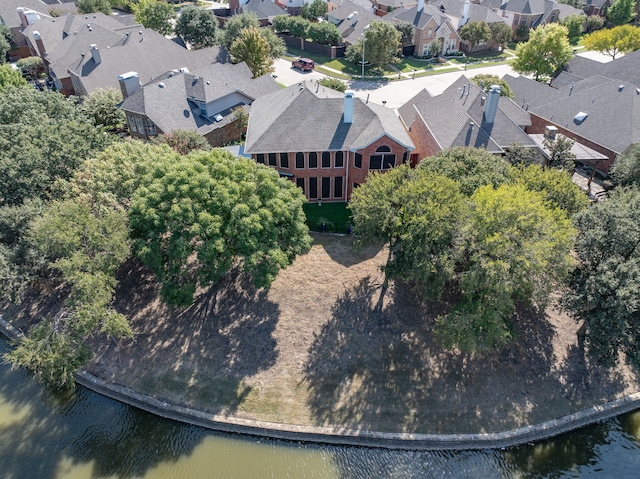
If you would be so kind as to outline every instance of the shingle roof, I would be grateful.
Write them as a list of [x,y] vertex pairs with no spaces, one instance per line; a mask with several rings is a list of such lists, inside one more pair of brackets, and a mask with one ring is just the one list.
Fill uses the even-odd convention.
[[147,116],[165,133],[175,130],[196,130],[202,135],[224,124],[202,116],[199,105],[189,99],[201,101],[208,103],[227,97],[232,104],[225,104],[225,110],[241,104],[250,104],[254,99],[280,89],[270,74],[252,80],[252,73],[244,62],[236,65],[228,64],[214,64],[190,73],[168,72],[150,82],[124,100],[121,106],[123,110]]
[[[565,69],[565,71],[582,78],[587,78],[595,75],[599,75],[628,82],[633,84],[640,85],[640,49],[628,54],[606,63],[603,63],[577,55],[571,59]],[[555,79],[552,85],[554,86]]]
[[21,24],[20,18],[16,9],[20,7],[40,13],[42,18],[48,17],[49,9],[53,7],[57,10],[64,11],[73,14],[77,13],[77,9],[74,3],[47,4],[39,0],[0,0],[0,18],[5,24],[11,28],[20,26]]
[[340,93],[311,82],[300,83],[260,98],[253,103],[247,133],[246,152],[251,154],[273,152],[356,150],[366,146],[382,136],[387,135],[408,148],[413,148],[413,143],[393,110],[354,98],[353,122],[349,124],[343,122],[344,95]]
[[[485,5],[479,5],[474,3],[470,3],[469,8],[469,21],[477,21],[475,22],[485,21],[487,24],[494,23],[506,22],[501,16]],[[438,10],[442,4],[445,9],[443,13],[448,16],[456,27],[460,18],[462,17],[465,0],[438,0],[431,5]]]
[[423,29],[432,17],[435,19],[438,25],[442,24],[449,18],[438,9],[426,4],[422,10],[418,10],[418,7],[414,7],[406,10],[395,10],[386,16],[413,24],[417,29]]
[[269,0],[250,0],[245,4],[241,5],[242,11],[246,13],[250,12],[255,13],[258,19],[269,19],[275,16],[280,15],[286,14],[285,10],[273,2]]
[[[515,142],[532,147],[536,145],[520,127],[530,124],[528,117],[512,100],[504,97],[500,98],[495,119],[491,125],[484,120],[484,107],[482,98],[487,96],[480,88],[465,77],[461,77],[448,89],[440,95],[432,97],[418,95],[398,110],[406,124],[412,123],[418,116],[427,126],[442,150],[454,146],[469,146],[482,147],[493,153],[502,153],[504,148]],[[408,105],[413,106],[413,113]]]

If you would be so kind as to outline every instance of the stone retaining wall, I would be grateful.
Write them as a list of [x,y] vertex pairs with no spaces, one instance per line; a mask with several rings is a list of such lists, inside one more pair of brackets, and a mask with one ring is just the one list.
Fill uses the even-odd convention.
[[[274,423],[245,419],[232,416],[214,415],[160,401],[122,386],[110,383],[80,370],[76,375],[76,382],[100,394],[163,417],[219,431],[260,436],[285,440],[342,445],[348,445],[410,450],[466,450],[493,449],[511,447],[552,437],[591,424],[617,416],[640,408],[640,393],[635,393],[626,397],[536,425],[528,426],[504,432],[481,434],[440,434],[389,433],[364,430],[356,430],[331,427],[317,427]],[[10,338],[19,337],[22,333],[14,328],[0,316],[0,331]]]

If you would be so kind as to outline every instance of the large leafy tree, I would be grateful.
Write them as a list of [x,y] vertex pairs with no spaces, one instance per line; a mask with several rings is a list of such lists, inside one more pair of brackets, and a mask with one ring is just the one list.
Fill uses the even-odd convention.
[[145,27],[155,30],[163,35],[170,35],[173,31],[173,27],[171,21],[177,17],[173,6],[167,3],[156,0],[139,0],[131,5],[136,21],[140,23]]
[[70,178],[83,160],[92,156],[106,147],[114,140],[95,127],[76,102],[53,92],[39,92],[29,88],[9,87],[0,92],[0,176],[0,206],[9,205],[19,205],[29,198],[40,198],[49,200],[61,195],[61,191],[56,186],[56,181]]
[[494,22],[488,25],[491,32],[491,41],[500,47],[504,47],[513,37],[513,32],[511,28],[506,23],[500,22]]
[[581,35],[583,31],[583,26],[585,22],[585,15],[571,15],[563,19],[562,24],[567,27],[568,31],[568,37],[573,40]]
[[117,105],[122,102],[122,95],[121,91],[114,88],[107,88],[105,89],[98,89],[91,93],[84,101],[82,105],[88,116],[93,119],[95,124],[104,128],[108,131],[117,132],[121,131],[126,125],[126,115]]
[[38,56],[29,56],[31,57],[22,58],[16,62],[16,66],[22,71],[28,72],[32,77],[36,76],[38,70],[43,64],[42,58]]
[[541,307],[545,305],[552,290],[564,280],[574,265],[571,253],[575,231],[565,213],[559,209],[550,207],[540,195],[519,184],[505,184],[496,189],[489,185],[479,188],[472,196],[469,218],[460,234],[461,248],[464,254],[458,267],[458,275],[461,299],[450,313],[438,318],[436,332],[446,345],[458,347],[463,350],[475,350],[490,349],[513,340],[511,317],[518,301]]
[[548,163],[548,167],[570,172],[574,172],[576,156],[571,150],[575,142],[571,139],[563,135],[559,135],[553,140],[548,138],[543,141],[543,145],[548,151],[549,158]]
[[475,21],[469,21],[459,31],[460,38],[469,44],[469,51],[472,52],[477,44],[483,41],[488,41],[491,37],[491,31],[486,22],[482,21],[479,22]]
[[342,41],[342,35],[336,26],[330,22],[321,22],[319,23],[310,23],[308,30],[308,35],[314,42],[327,45],[339,45]]
[[244,61],[253,73],[253,78],[259,77],[273,71],[273,59],[271,56],[271,49],[268,42],[261,34],[259,29],[254,27],[251,27],[241,30],[239,38],[236,39],[229,50],[234,62],[238,63]]
[[414,44],[414,27],[411,23],[403,21],[399,21],[394,24],[395,28],[401,33],[401,37],[400,41],[402,46],[406,46]]
[[194,48],[197,49],[214,46],[218,43],[221,33],[219,28],[217,19],[210,11],[191,5],[182,9],[180,15],[175,24],[175,33]]
[[172,132],[164,135],[160,135],[154,139],[153,143],[165,144],[169,146],[181,155],[185,155],[194,150],[210,150],[211,148],[205,137],[192,130],[173,130]]
[[580,233],[575,248],[579,266],[573,274],[570,291],[567,295],[567,303],[577,319],[584,320],[588,354],[601,364],[611,367],[619,362],[621,353],[626,354],[626,359],[636,367],[640,367],[640,191],[637,186],[616,188],[607,199],[576,215],[575,222]]
[[[0,91],[9,86],[19,87],[22,86],[27,86],[27,83],[22,76],[19,71],[14,69],[8,64],[0,65]],[[0,44],[2,41],[0,38]]]
[[457,183],[446,177],[432,174],[423,169],[412,169],[406,164],[383,174],[374,174],[369,176],[366,183],[353,192],[350,204],[356,233],[361,243],[382,239],[388,245],[389,255],[384,271],[388,279],[401,279],[413,281],[427,297],[438,297],[447,281],[453,277],[455,260],[452,242],[463,216],[466,205]]
[[398,59],[397,55],[400,47],[401,34],[391,22],[379,20],[373,20],[365,30],[365,39],[350,45],[345,53],[345,57],[350,61],[360,64],[364,47],[364,53],[365,61],[376,67],[381,67],[389,63],[395,63]]
[[612,166],[611,173],[616,182],[622,185],[635,185],[640,186],[640,145],[634,145],[622,154],[617,156]]
[[508,163],[498,156],[492,154],[483,149],[468,147],[454,147],[440,152],[435,156],[426,158],[420,163],[419,168],[425,170],[431,174],[445,176],[459,182],[461,192],[469,197],[481,186],[490,185],[498,187],[509,179],[510,172]]
[[254,13],[244,13],[232,16],[225,24],[222,40],[223,45],[228,49],[230,49],[233,43],[240,38],[242,30],[251,27],[258,29],[260,29],[260,24],[257,17]]
[[89,13],[100,12],[106,15],[110,15],[112,10],[112,6],[110,0],[77,0],[77,6],[79,13],[85,14]]
[[640,28],[629,25],[622,25],[609,29],[599,30],[592,33],[583,41],[586,48],[608,55],[615,59],[617,55],[631,52],[640,49]]
[[129,214],[136,251],[145,264],[153,270],[162,284],[161,292],[164,299],[171,304],[186,305],[191,303],[197,286],[218,282],[234,265],[239,264],[252,275],[256,286],[269,286],[279,270],[289,265],[295,257],[308,249],[310,242],[302,208],[304,197],[292,182],[280,178],[277,172],[249,160],[237,158],[221,150],[201,152],[168,161],[155,161],[151,172],[143,178],[141,187],[136,191]]
[[516,48],[517,57],[512,64],[512,68],[519,73],[527,75],[534,75],[536,81],[542,78],[548,79],[557,71],[566,65],[572,56],[573,50],[567,38],[568,32],[567,28],[563,25],[552,23],[537,28],[531,31],[529,40],[525,43],[519,44]]
[[496,75],[488,74],[479,74],[471,77],[471,81],[477,85],[485,91],[489,91],[490,87],[494,85],[500,86],[500,96],[508,97],[509,98],[513,98],[513,93],[511,89],[509,84],[504,80],[500,78]]
[[606,12],[606,16],[609,21],[616,26],[623,25],[630,22],[636,15],[635,11],[636,0],[614,0],[607,10]]
[[314,0],[310,3],[305,2],[301,9],[301,13],[302,17],[306,19],[311,21],[315,21],[319,18],[325,18],[327,14],[328,8],[327,3],[322,0]]

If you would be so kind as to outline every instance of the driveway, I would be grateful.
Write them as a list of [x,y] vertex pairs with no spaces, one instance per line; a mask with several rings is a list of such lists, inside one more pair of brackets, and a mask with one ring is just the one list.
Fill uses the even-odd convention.
[[[464,74],[470,77],[484,73],[492,74],[502,77],[506,74],[518,76],[509,65],[501,64],[481,68],[477,68],[467,71],[459,71],[439,74],[412,79],[384,82],[380,81],[356,80],[350,82],[350,88],[356,92],[356,96],[363,99],[382,105],[386,102],[386,106],[392,108],[398,108],[424,88],[432,95],[437,95],[441,93],[458,78]],[[319,80],[326,76],[316,71],[303,73],[291,67],[291,62],[279,58],[275,63],[275,69],[276,81],[287,86],[309,79]]]

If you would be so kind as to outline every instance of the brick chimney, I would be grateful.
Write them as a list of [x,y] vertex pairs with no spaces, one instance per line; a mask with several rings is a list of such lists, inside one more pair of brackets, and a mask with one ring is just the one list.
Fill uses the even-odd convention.
[[230,14],[233,15],[240,13],[240,1],[238,0],[229,0],[229,6]]
[[484,116],[484,121],[487,123],[493,123],[497,112],[498,104],[500,96],[500,87],[497,85],[492,85],[488,93],[485,107]]
[[39,56],[44,57],[46,53],[46,51],[41,35],[38,31],[33,31],[33,37],[35,41],[38,51]]
[[355,93],[351,90],[346,90],[344,96],[343,118],[343,122],[349,124],[353,122],[354,103],[354,99]]

